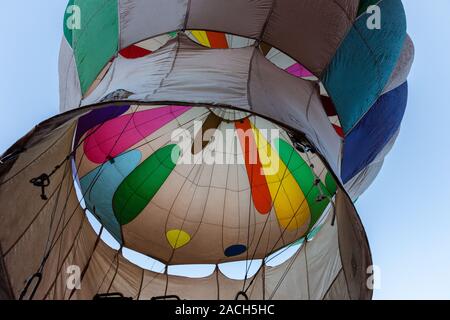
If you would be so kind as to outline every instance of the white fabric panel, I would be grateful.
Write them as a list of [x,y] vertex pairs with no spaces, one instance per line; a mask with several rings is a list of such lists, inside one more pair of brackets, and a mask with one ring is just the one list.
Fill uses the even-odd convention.
[[284,70],[288,68],[297,63],[295,60],[284,54],[282,52],[275,48],[271,48],[269,52],[266,56],[267,60],[268,59],[274,64],[280,68]]
[[162,35],[154,38],[148,39],[138,43],[139,47],[149,50],[153,52],[159,49],[172,39],[175,38],[168,34],[164,34]]
[[119,0],[120,28],[120,48],[125,48],[130,45],[161,34],[177,30],[182,30],[184,27],[189,0]]
[[390,151],[395,143],[400,131],[400,128],[389,141],[387,144],[377,156],[371,164],[366,167],[359,173],[349,181],[344,186],[350,197],[354,201],[361,195],[365,192],[375,179],[382,168],[384,161],[384,159]]
[[237,36],[229,34],[226,34],[226,37],[229,48],[241,48],[250,46],[254,45],[255,41],[255,40],[248,38]]
[[81,89],[78,75],[77,71],[76,64],[72,49],[65,38],[63,37],[61,44],[59,56],[59,75],[60,107],[60,111],[63,112],[73,109],[78,108],[82,98],[81,93]]

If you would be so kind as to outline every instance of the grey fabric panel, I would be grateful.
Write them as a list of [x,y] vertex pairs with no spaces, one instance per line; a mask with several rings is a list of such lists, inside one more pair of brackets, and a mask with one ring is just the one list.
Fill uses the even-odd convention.
[[349,195],[352,200],[354,201],[361,195],[366,191],[373,182],[382,168],[384,161],[384,159],[390,151],[395,143],[400,131],[400,128],[389,141],[387,144],[374,160],[373,162],[366,167],[359,173],[349,181],[345,184],[345,188]]
[[2,248],[0,243],[0,300],[14,300],[15,298],[9,283],[9,277],[7,273],[6,266],[4,265]]
[[345,275],[342,269],[341,269],[334,281],[332,285],[327,293],[324,298],[324,300],[349,300],[347,284],[346,285]]
[[236,34],[246,37],[255,38],[261,34],[272,5],[272,0],[190,0],[119,0],[121,38],[119,47],[124,48],[134,43],[160,34],[185,29],[201,29],[218,31]]
[[126,59],[119,55],[114,61],[104,78],[93,92],[83,101],[82,105],[88,105],[99,102],[109,95],[120,90],[124,90],[132,94],[144,95],[145,94],[154,94],[161,84],[164,78],[168,76],[174,62],[178,45],[175,39],[155,53],[139,59]]
[[290,0],[276,0],[274,8],[263,37],[264,41],[278,48],[287,53],[302,64],[315,75],[320,75],[331,60],[340,44],[346,35],[349,29],[352,25],[358,11],[359,0],[339,0],[335,1],[325,0],[304,0],[300,1]]
[[341,138],[337,135],[324,111],[320,98],[318,87],[314,83],[294,77],[281,70],[267,60],[261,53],[257,52],[253,60],[251,71],[249,87],[250,100],[253,111],[266,116],[305,133],[308,138],[327,160],[335,173],[339,176],[340,168],[340,153],[342,142]]
[[134,43],[160,34],[183,29],[209,30],[235,34],[245,37],[261,39],[285,52],[301,63],[316,75],[320,75],[331,60],[343,38],[344,39],[356,16],[359,0],[304,0],[300,1],[290,0],[175,0],[120,0],[119,4],[120,18],[120,47],[124,48]]
[[59,82],[60,104],[60,112],[64,112],[78,107],[80,102],[82,98],[81,93],[81,89],[75,60],[72,49],[65,38],[63,37],[61,44],[59,58]]
[[154,92],[150,92],[133,96],[130,99],[136,98],[144,101],[181,101],[199,103],[220,104],[225,104],[248,109],[247,88],[248,73],[250,61],[253,52],[253,48],[232,49],[207,49],[200,46],[183,36],[179,36],[180,42],[173,68],[169,74],[163,79],[159,88]]
[[49,139],[44,143],[48,143],[46,147],[49,147],[65,134],[64,132],[58,137],[52,137],[51,134],[66,122],[83,113],[83,110],[78,109],[66,114],[58,115],[40,123],[31,130],[6,151],[1,157],[3,159],[7,158],[0,167],[0,184],[6,183],[7,180],[12,179],[13,176],[17,174],[32,162],[33,155],[22,157],[21,155],[26,151],[34,152],[34,156],[38,158],[39,149],[33,147],[43,142],[44,139]]
[[341,260],[350,298],[351,300],[371,299],[372,295],[372,291],[367,286],[368,273],[367,273],[368,267],[372,265],[371,255],[365,232],[355,208],[349,197],[343,191],[338,191],[336,197],[336,219],[338,226],[339,247],[341,255]]
[[[0,239],[5,249],[5,266],[8,271],[15,296],[19,296],[25,286],[25,281],[37,271],[44,255],[48,239],[51,239],[50,246],[51,250],[42,272],[42,280],[36,292],[35,299],[68,299],[71,292],[65,284],[68,278],[67,267],[75,264],[83,269],[90,257],[97,238],[80,206],[74,189],[70,163],[64,164],[51,178],[51,184],[45,189],[49,199],[46,203],[39,198],[40,188],[33,186],[29,179],[43,173],[48,173],[71,152],[74,129],[74,123],[81,110],[76,110],[67,115],[61,115],[46,121],[38,126],[26,136],[25,146],[26,150],[20,154],[0,186],[0,202],[10,210],[0,211],[1,225]],[[89,287],[88,282],[83,282],[83,286]],[[12,190],[22,190],[18,194]],[[32,292],[32,286],[26,297]]]
[[[108,292],[120,292],[126,297],[132,297],[133,299],[137,299],[142,279],[143,270],[139,267],[129,261],[121,255],[116,258],[118,258],[117,272],[114,277],[111,281],[107,283],[109,285]],[[115,265],[112,269],[114,269]]]
[[266,298],[281,299],[307,299],[318,300],[323,298],[341,268],[338,241],[338,225],[331,226],[331,221],[333,217],[332,210],[328,210],[328,216],[321,229],[315,237],[301,247],[299,252],[281,265],[271,268],[266,268]]
[[383,94],[392,90],[393,90],[401,85],[406,81],[412,66],[414,59],[415,50],[414,45],[409,35],[407,35],[404,43],[401,55],[393,72],[384,90],[383,89]]
[[[46,136],[41,136],[41,141],[20,155],[16,161],[0,187],[0,202],[7,210],[0,211],[1,226],[0,239],[4,256],[5,265],[9,275],[14,294],[17,298],[24,287],[25,281],[37,271],[44,255],[48,237],[52,238],[55,234],[59,233],[58,229],[64,222],[59,226],[57,222],[64,209],[66,196],[71,185],[72,179],[70,175],[66,175],[68,168],[64,164],[50,179],[51,183],[46,189],[46,194],[49,198],[46,203],[40,199],[41,189],[32,185],[29,180],[44,173],[48,173],[70,153],[74,127],[73,121],[69,121],[59,128],[52,131]],[[74,193],[76,203],[79,204]],[[52,220],[56,222],[51,224]]]
[[119,0],[120,28],[120,48],[125,48],[132,44],[136,43],[142,40],[153,37],[157,35],[177,30],[182,30],[184,27],[189,0]]
[[[109,247],[101,240],[93,252],[88,249],[82,249],[93,246],[82,240],[95,235],[94,230],[86,228],[82,232],[86,235],[81,237],[80,236],[81,241],[79,250],[81,250],[90,253],[90,258],[89,262],[85,261],[75,261],[74,263],[86,270],[81,285],[81,290],[75,290],[71,300],[91,300],[98,293],[104,293],[108,292],[108,287],[112,286],[113,278],[116,270],[119,271],[117,268],[118,258],[118,253]],[[130,284],[124,284],[120,291],[128,292]],[[69,299],[70,293],[66,293],[59,299]]]
[[[68,208],[65,213],[60,210],[59,213],[63,213],[64,225],[57,231],[62,234],[54,243],[53,251],[51,251],[43,272],[43,279],[36,293],[36,297],[55,300],[69,299],[73,291],[67,287],[68,275],[67,271],[70,266],[79,266],[81,273],[87,264],[96,244],[97,235],[93,232],[92,228],[83,211],[79,206],[76,196],[70,197]],[[87,284],[81,278],[81,285]]]
[[258,38],[262,31],[267,18],[271,9],[273,0],[255,0],[251,1],[247,0],[191,0],[188,20],[187,29],[192,29],[224,31],[228,33],[240,35],[250,38]]
[[353,201],[356,201],[370,186],[378,175],[382,168],[384,161],[379,161],[381,162],[376,162],[369,165],[362,170],[358,174],[345,184],[345,187],[349,195]]

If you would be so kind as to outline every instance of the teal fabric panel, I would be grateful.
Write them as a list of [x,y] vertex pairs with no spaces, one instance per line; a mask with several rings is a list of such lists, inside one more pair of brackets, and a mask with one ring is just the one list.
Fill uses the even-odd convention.
[[96,215],[102,224],[113,236],[119,243],[123,243],[121,235],[121,228],[114,214],[112,201],[114,194],[121,183],[138,165],[141,159],[141,154],[139,150],[134,150],[126,152],[110,161],[101,165],[80,179],[81,188],[85,203],[90,212]]
[[383,0],[378,5],[381,10],[381,29],[371,29],[367,28],[367,22],[371,15],[366,13],[359,17],[338,50],[323,76],[322,80],[335,105],[343,129],[346,134],[352,129],[377,100],[381,94],[393,71],[400,56],[406,33],[406,19],[404,9],[400,0]]

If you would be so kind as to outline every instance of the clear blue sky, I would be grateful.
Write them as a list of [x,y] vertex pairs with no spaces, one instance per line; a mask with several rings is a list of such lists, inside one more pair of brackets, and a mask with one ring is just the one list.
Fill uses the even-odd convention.
[[[408,16],[408,31],[416,45],[416,59],[409,80],[410,87],[409,102],[401,133],[393,150],[386,159],[384,168],[373,185],[356,203],[367,231],[375,264],[381,267],[381,289],[375,292],[375,298],[390,299],[450,298],[450,124],[450,105],[448,96],[450,89],[450,0],[419,1],[415,0],[403,0]],[[66,4],[64,0],[48,1],[28,1],[26,5],[19,1],[10,1],[3,3],[0,13],[0,40],[3,48],[0,52],[0,86],[3,96],[0,102],[0,154],[38,123],[58,113],[58,81],[57,66],[59,47],[62,34],[62,17]]]

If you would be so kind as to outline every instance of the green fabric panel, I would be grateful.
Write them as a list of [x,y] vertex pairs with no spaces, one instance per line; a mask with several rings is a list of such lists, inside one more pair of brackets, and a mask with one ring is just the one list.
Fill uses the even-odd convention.
[[119,40],[118,4],[117,0],[70,0],[68,6],[75,5],[80,8],[80,17],[81,25],[80,29],[70,30],[67,25],[67,19],[72,15],[65,12],[64,29],[64,34],[67,40],[71,45],[73,49],[81,86],[82,94],[85,94],[99,74],[111,58],[118,52]]
[[168,145],[158,150],[149,157],[124,179],[116,191],[113,198],[113,207],[115,216],[121,225],[128,224],[138,216],[156,194],[162,186],[175,167],[180,153],[180,148],[176,145]]
[[[275,144],[281,159],[285,164],[302,190],[305,196],[309,206],[311,214],[311,220],[309,228],[312,228],[317,221],[319,219],[329,203],[329,199],[325,199],[321,201],[317,201],[317,199],[321,194],[318,186],[314,185],[315,178],[309,166],[291,145],[282,139],[278,139]],[[324,195],[331,196],[332,195],[321,181],[319,184]]]
[[328,172],[326,175],[325,179],[325,183],[327,190],[329,193],[334,195],[335,194],[337,190],[337,186],[335,181],[331,174]]
[[73,31],[70,29],[69,28],[67,24],[72,14],[69,11],[69,7],[70,7],[75,4],[74,3],[75,0],[69,0],[69,2],[66,9],[63,22],[64,30],[64,35],[70,46],[72,46],[73,36]]

